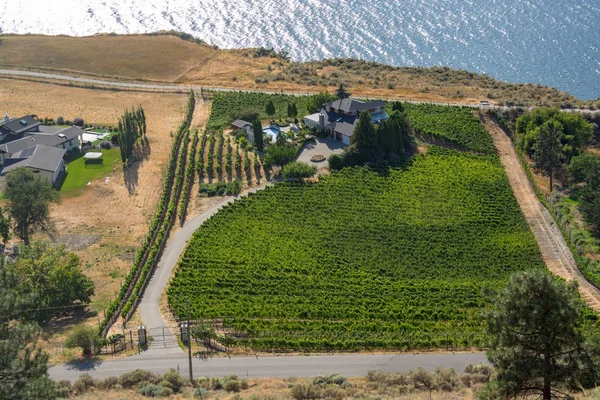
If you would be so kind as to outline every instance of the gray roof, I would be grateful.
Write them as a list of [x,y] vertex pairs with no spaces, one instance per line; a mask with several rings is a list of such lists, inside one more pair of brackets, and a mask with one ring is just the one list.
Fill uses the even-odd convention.
[[5,166],[2,171],[2,175],[20,167],[27,167],[33,169],[43,170],[53,172],[57,170],[67,150],[41,145],[35,145],[37,146],[30,147],[16,153],[9,159],[5,160]]
[[3,118],[0,122],[0,131],[4,133],[10,133],[17,134],[25,132],[36,127],[41,124],[31,116],[27,115],[19,118],[10,119],[7,123]]
[[366,103],[356,100],[349,98],[345,98],[327,104],[328,107],[333,107],[334,109],[338,109],[344,112],[360,112],[364,110],[368,110],[373,109],[379,107],[385,106],[385,102],[380,100],[372,101]]
[[346,122],[342,121],[340,122],[336,122],[334,129],[335,131],[340,133],[346,136],[350,137],[354,134],[355,124],[356,120],[353,124]]
[[242,129],[246,127],[246,126],[250,126],[251,128],[252,124],[251,123],[240,119],[236,120],[230,124],[240,129]]
[[10,154],[14,154],[24,149],[38,145],[43,145],[53,147],[59,146],[79,137],[84,132],[81,128],[73,126],[74,127],[65,128],[53,134],[47,133],[24,133],[21,138],[6,142],[0,145],[0,149]]

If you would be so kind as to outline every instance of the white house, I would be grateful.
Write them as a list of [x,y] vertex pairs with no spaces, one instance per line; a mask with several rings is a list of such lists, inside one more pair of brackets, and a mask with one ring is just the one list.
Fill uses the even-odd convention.
[[30,169],[35,173],[47,178],[53,186],[55,185],[65,170],[63,158],[67,150],[43,145],[37,145],[20,151],[5,159],[4,166],[1,173],[3,175],[18,168],[23,167]]

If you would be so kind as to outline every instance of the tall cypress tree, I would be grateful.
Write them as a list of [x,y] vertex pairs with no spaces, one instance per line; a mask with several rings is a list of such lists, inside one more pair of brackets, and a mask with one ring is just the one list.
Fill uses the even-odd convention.
[[261,152],[264,150],[263,134],[262,129],[262,125],[260,121],[261,120],[255,119],[252,124],[252,128],[254,136],[255,145],[258,151]]

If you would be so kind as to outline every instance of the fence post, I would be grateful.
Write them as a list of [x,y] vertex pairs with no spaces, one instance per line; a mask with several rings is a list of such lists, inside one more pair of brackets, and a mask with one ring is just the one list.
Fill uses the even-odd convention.
[[133,343],[132,334],[132,330],[130,330],[130,338],[131,348],[133,351]]

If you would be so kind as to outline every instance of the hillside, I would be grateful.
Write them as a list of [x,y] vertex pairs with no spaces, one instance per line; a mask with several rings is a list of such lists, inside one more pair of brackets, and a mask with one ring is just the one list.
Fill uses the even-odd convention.
[[287,61],[268,51],[255,49],[221,50],[200,42],[182,39],[172,34],[163,33],[150,35],[100,35],[89,37],[80,37],[27,35],[23,36],[9,35],[0,36],[0,68],[28,69],[104,77],[113,79],[144,80],[246,89],[281,90],[305,93],[334,90],[341,81],[349,86],[354,95],[458,103],[476,103],[486,99],[498,104],[517,105],[549,105],[567,107],[600,107],[600,101],[583,101],[558,90],[538,85],[505,83],[484,75],[441,67],[426,68],[418,67],[393,67],[377,63],[351,59],[334,59],[301,63]]

